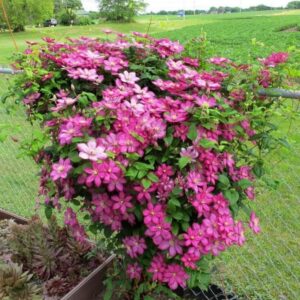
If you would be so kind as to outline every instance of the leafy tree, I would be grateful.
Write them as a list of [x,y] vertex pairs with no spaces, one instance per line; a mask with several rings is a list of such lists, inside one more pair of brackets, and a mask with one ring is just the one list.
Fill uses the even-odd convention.
[[142,0],[96,0],[99,2],[100,14],[103,17],[107,20],[111,21],[124,22],[128,22],[132,21],[137,14],[143,11],[146,7],[146,3]]
[[65,10],[69,9],[74,10],[82,9],[83,8],[81,0],[55,0],[54,7],[55,5],[54,9],[55,15],[59,15],[65,13]]
[[68,26],[72,24],[76,21],[77,16],[72,9],[66,9],[62,11],[62,12],[59,16],[59,20],[60,24]]
[[287,9],[300,9],[300,1],[291,1],[293,2],[289,2],[287,5]]
[[55,15],[58,15],[61,11],[62,13],[63,8],[64,8],[63,4],[63,0],[55,0],[54,3],[54,11]]
[[[20,31],[25,31],[25,25],[30,24],[38,24],[42,22],[46,19],[52,17],[54,8],[54,0],[41,1],[39,0],[2,0],[7,13],[10,23],[12,27],[15,32]],[[5,24],[5,21],[2,10],[0,10],[0,21]]]
[[256,5],[258,6],[253,6],[249,8],[250,10],[259,11],[272,10],[273,8],[269,6],[263,5]]
[[213,14],[218,12],[218,8],[214,6],[212,6],[208,11],[209,14]]
[[28,23],[33,24],[40,24],[44,22],[46,20],[52,17],[53,17],[54,7],[54,1],[52,0],[48,1],[30,0],[26,0],[28,19]]
[[62,0],[64,8],[70,9],[74,10],[81,9],[83,8],[81,0]]

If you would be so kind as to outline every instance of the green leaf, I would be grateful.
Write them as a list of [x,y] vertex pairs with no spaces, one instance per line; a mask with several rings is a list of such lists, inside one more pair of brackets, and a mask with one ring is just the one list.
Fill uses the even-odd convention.
[[181,207],[181,204],[179,200],[175,198],[171,198],[168,202],[168,205],[170,203],[172,205],[176,207]]
[[263,162],[260,161],[256,163],[253,168],[253,173],[259,178],[263,176],[265,172],[263,166]]
[[199,288],[203,290],[207,290],[209,285],[211,282],[210,274],[208,273],[204,273],[198,271],[198,270],[189,271],[189,273],[190,277],[188,281],[188,286],[191,288]]
[[98,229],[98,227],[96,223],[92,224],[88,227],[90,232],[94,234],[95,235],[97,235]]
[[230,185],[230,181],[228,177],[224,174],[220,174],[218,180],[223,185],[226,187],[229,187]]
[[144,178],[147,174],[148,172],[145,170],[141,170],[143,171],[138,171],[138,173],[137,178],[140,179]]
[[140,171],[144,171],[153,170],[154,169],[153,165],[140,162],[136,162],[133,166],[138,170]]
[[89,164],[88,162],[84,164],[79,166],[78,167],[74,169],[73,174],[75,175],[79,175],[83,173],[85,168],[89,168],[90,166],[90,162]]
[[72,151],[74,152],[70,152],[68,155],[68,156],[73,163],[77,163],[81,161],[81,157],[80,159],[78,152],[76,151]]
[[141,206],[136,205],[134,208],[134,213],[139,221],[142,221],[143,219],[142,209]]
[[229,200],[230,204],[231,205],[235,205],[239,199],[239,193],[234,189],[229,189],[231,190],[227,190],[223,192],[225,198]]
[[126,153],[125,155],[128,159],[133,160],[138,160],[140,157],[141,156],[136,153]]
[[240,188],[241,187],[242,190],[244,190],[253,185],[253,184],[250,180],[244,179],[243,179],[239,181],[238,180],[237,184]]
[[195,141],[198,135],[197,131],[197,127],[195,123],[192,123],[189,127],[188,138],[194,141],[194,139]]
[[175,235],[177,235],[179,231],[179,226],[177,222],[173,222],[175,223],[172,223],[172,233]]
[[280,139],[277,139],[278,143],[284,147],[288,149],[291,149],[291,146],[286,139],[282,138],[278,138]]
[[143,137],[139,135],[135,132],[131,131],[130,134],[130,135],[140,142],[143,143],[145,142],[143,141],[145,141]]
[[178,187],[175,187],[172,191],[172,195],[176,196],[180,196],[182,193],[182,189]]
[[184,215],[181,211],[177,211],[173,214],[173,218],[174,218],[179,221],[183,219]]
[[48,220],[51,218],[53,212],[53,208],[50,206],[46,206],[45,209],[45,215]]
[[134,168],[130,168],[128,169],[127,169],[126,173],[126,177],[128,177],[134,179],[136,178],[138,174],[138,170],[137,170]]
[[172,223],[172,219],[173,220],[171,216],[167,216],[165,219],[167,223]]
[[152,184],[153,183],[149,180],[145,178],[143,179],[141,180],[143,181],[141,181],[144,188],[146,189],[150,188],[150,187]]
[[178,164],[180,169],[182,169],[186,166],[191,162],[191,159],[188,157],[181,157],[179,160]]
[[159,179],[153,172],[149,172],[151,173],[148,173],[147,178],[151,180],[153,182],[158,182],[159,180]]
[[206,139],[201,139],[199,143],[199,145],[203,147],[204,148],[208,149],[212,148],[216,148],[216,142]]
[[250,217],[252,210],[251,208],[243,203],[242,202],[241,207],[248,217]]
[[106,284],[106,288],[105,293],[103,299],[104,300],[108,300],[112,299],[114,287],[113,289],[113,282],[111,278],[110,278],[105,282]]
[[190,226],[188,222],[182,222],[181,225],[183,231],[187,231]]

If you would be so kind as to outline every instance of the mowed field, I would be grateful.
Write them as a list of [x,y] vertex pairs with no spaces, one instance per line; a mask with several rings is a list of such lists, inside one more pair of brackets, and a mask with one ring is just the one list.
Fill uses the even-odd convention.
[[[240,295],[241,299],[282,300],[300,300],[300,288],[299,284],[300,272],[300,221],[300,182],[299,178],[300,168],[300,116],[296,113],[292,115],[288,112],[278,116],[276,122],[280,129],[279,134],[287,137],[291,145],[291,150],[279,147],[269,160],[269,176],[281,183],[277,189],[267,191],[262,181],[258,186],[258,197],[252,206],[261,218],[262,234],[254,237],[250,234],[248,244],[243,249],[233,248],[216,260],[215,280]],[[157,37],[167,37],[185,43],[194,38],[205,33],[207,38],[207,51],[213,55],[222,55],[241,62],[247,62],[275,51],[285,51],[293,48],[300,49],[300,11],[280,11],[204,16],[192,16],[182,19],[172,16],[140,16],[134,24],[102,24],[82,27],[28,28],[27,32],[15,34],[16,41],[21,50],[25,48],[27,40],[38,40],[45,35],[62,40],[66,37],[77,37],[83,35],[96,37],[105,35],[102,30],[108,28],[123,32],[139,31],[149,33]],[[18,157],[18,143],[10,139],[0,145],[0,206],[26,216],[30,215],[34,209],[38,186],[37,177],[38,169],[30,159]],[[0,124],[6,123],[21,129],[15,137],[20,140],[32,133],[32,128],[25,121],[25,113],[20,109],[13,115],[7,115],[4,108],[0,105]],[[0,33],[0,65],[9,64],[14,48],[8,33]],[[0,75],[0,95],[6,92],[9,77]],[[288,100],[286,105],[299,112],[297,102]]]

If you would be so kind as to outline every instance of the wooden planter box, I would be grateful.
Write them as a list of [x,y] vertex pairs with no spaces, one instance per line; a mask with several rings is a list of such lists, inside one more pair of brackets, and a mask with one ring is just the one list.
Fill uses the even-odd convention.
[[[97,268],[89,275],[85,278],[67,294],[60,300],[100,300],[99,295],[104,288],[103,281],[105,278],[105,274],[107,270],[112,264],[112,262],[116,255],[112,255],[106,260]],[[25,224],[29,221],[24,218],[4,210],[0,209],[0,220],[6,219],[10,219],[14,220],[18,224]]]

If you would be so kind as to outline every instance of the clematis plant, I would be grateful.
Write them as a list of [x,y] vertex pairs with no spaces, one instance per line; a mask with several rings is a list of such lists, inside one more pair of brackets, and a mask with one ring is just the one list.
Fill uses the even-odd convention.
[[233,245],[242,246],[245,242],[245,223],[238,219],[238,212],[241,208],[249,214],[249,226],[256,234],[260,231],[258,218],[247,205],[255,198],[254,188],[255,178],[263,174],[263,154],[269,151],[279,140],[272,136],[273,128],[270,121],[279,102],[269,98],[258,96],[257,92],[261,87],[276,86],[280,84],[280,65],[287,60],[287,54],[275,54],[252,65],[240,65],[226,58],[185,57],[183,45],[166,39],[156,39],[144,34],[135,33],[129,36],[118,35],[115,41],[88,38],[70,39],[65,43],[46,38],[44,43],[30,46],[19,59],[16,66],[24,71],[17,81],[15,90],[27,109],[29,119],[39,121],[44,139],[32,142],[31,153],[41,166],[40,195],[46,198],[47,213],[54,208],[65,209],[66,222],[78,240],[82,241],[87,235],[79,221],[78,214],[92,225],[86,230],[101,231],[109,237],[113,235],[119,246],[114,250],[124,252],[127,277],[123,280],[130,280],[131,295],[143,296],[158,287],[167,287],[172,290],[206,286],[209,273],[208,261]]

